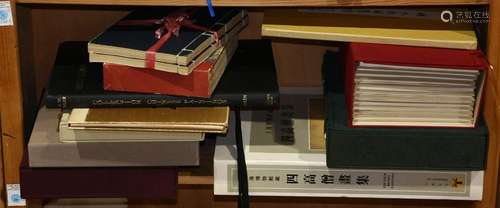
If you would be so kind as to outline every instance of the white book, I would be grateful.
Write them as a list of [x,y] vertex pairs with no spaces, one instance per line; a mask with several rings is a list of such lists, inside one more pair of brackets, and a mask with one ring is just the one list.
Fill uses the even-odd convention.
[[[297,100],[291,105],[287,104],[287,98],[281,102],[287,106],[283,110],[274,112],[252,111],[241,112],[242,124],[242,132],[248,177],[249,195],[254,196],[280,196],[378,198],[423,199],[472,200],[482,200],[484,171],[427,171],[405,170],[374,170],[352,169],[329,169],[326,165],[326,154],[318,149],[312,148],[315,140],[325,140],[318,125],[323,118],[317,115],[317,110],[321,111],[321,102]],[[238,181],[234,127],[234,119],[232,119],[227,136],[218,136],[214,158],[214,195],[238,195]],[[292,142],[283,141],[280,136],[283,132],[293,135]]]
[[475,73],[468,73],[449,71],[426,71],[411,69],[401,68],[397,69],[385,68],[370,68],[358,67],[357,69],[357,73],[376,74],[382,74],[405,75],[419,75],[432,77],[434,76],[457,77],[476,79],[479,74],[477,70]]
[[355,93],[354,96],[354,105],[361,104],[364,102],[388,102],[393,103],[391,102],[412,103],[426,103],[430,104],[434,103],[441,104],[450,104],[473,105],[474,98],[467,96],[443,96],[439,97],[431,95],[417,95],[413,96],[409,95],[400,95],[402,96],[394,95],[386,95],[379,93]]
[[469,104],[456,104],[436,103],[417,103],[397,102],[371,102],[367,101],[365,102],[361,102],[354,105],[354,107],[406,107],[422,107],[426,108],[427,107],[444,108],[448,108],[467,109],[473,109],[473,106]]
[[[359,62],[354,75],[354,87],[352,105],[352,125],[357,126],[425,126],[448,127],[474,127],[478,117],[480,104],[485,78],[485,74],[478,69],[474,70],[446,68],[420,67]],[[376,102],[378,106],[373,105]]]
[[475,86],[473,82],[457,83],[446,82],[430,81],[419,81],[405,80],[407,81],[399,80],[394,80],[374,79],[370,79],[356,78],[355,81],[356,84],[376,84],[397,85],[418,86],[426,86],[430,87],[431,86],[435,87],[446,86],[469,87],[471,87],[475,88]]
[[134,131],[130,130],[128,131],[108,129],[109,130],[101,130],[81,128],[69,128],[68,121],[70,114],[66,112],[61,115],[59,126],[59,140],[62,142],[142,142],[187,141],[200,141],[204,140],[204,133],[188,132],[172,132],[150,131],[142,131],[138,130]]
[[392,85],[384,85],[362,84],[358,84],[355,88],[356,92],[363,91],[379,91],[389,93],[395,92],[426,93],[434,93],[439,96],[440,95],[467,95],[474,96],[474,88],[464,88],[442,87],[422,87],[418,86]]
[[420,71],[441,72],[458,73],[477,74],[481,73],[477,70],[456,69],[448,68],[428,67],[407,66],[397,65],[378,64],[363,62],[359,62],[358,66],[362,68],[375,68],[394,69],[398,70],[401,69],[416,70]]
[[473,85],[475,84],[474,80],[449,80],[437,79],[425,77],[421,78],[417,77],[413,77],[393,76],[385,76],[387,77],[381,76],[363,76],[357,77],[356,75],[355,79],[362,80],[371,80],[382,81],[386,81],[413,82],[437,82],[445,84],[462,84]]

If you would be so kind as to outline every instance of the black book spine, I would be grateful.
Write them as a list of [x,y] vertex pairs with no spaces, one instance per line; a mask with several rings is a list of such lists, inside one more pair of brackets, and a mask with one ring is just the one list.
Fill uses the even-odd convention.
[[46,100],[46,106],[49,108],[92,108],[115,107],[190,107],[213,106],[226,106],[244,108],[273,108],[278,106],[279,102],[279,94],[234,94],[216,95],[209,99],[190,97],[183,97],[159,95],[144,95],[136,94],[126,95],[122,94],[92,95],[47,95]]

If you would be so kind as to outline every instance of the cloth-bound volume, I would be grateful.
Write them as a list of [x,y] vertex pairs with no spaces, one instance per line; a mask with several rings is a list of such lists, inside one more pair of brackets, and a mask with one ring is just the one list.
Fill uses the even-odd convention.
[[[115,107],[169,107],[192,106],[226,106],[246,108],[272,108],[277,106],[279,102],[279,90],[270,40],[244,40],[239,42],[239,46],[225,71],[210,97],[206,98],[183,96],[109,91],[105,91],[103,85],[103,73],[102,64],[88,62],[87,43],[83,42],[65,42],[60,45],[52,73],[47,88],[46,104],[48,108],[92,108]],[[125,75],[122,79],[132,79]]]
[[112,63],[136,67],[147,68],[187,75],[199,64],[217,49],[219,38],[232,31],[235,27],[239,31],[240,22],[247,17],[245,10],[234,8],[216,8],[216,17],[211,17],[207,9],[178,7],[160,7],[134,11],[111,27],[89,42],[90,61]]
[[456,127],[471,128],[475,126],[478,120],[486,74],[489,65],[480,50],[465,50],[374,44],[362,43],[351,43],[348,47],[346,57],[346,92],[350,124],[355,127],[366,126],[417,127]]
[[397,14],[399,11],[392,11],[385,13],[376,11],[373,13],[381,15],[371,15],[366,13],[367,9],[361,8],[359,13],[352,12],[333,11],[336,9],[270,9],[265,11],[264,20],[262,27],[262,35],[272,37],[291,38],[334,41],[368,43],[391,44],[413,46],[463,49],[474,50],[477,48],[477,38],[472,24],[455,24],[443,22],[440,18],[441,10],[437,15],[430,18],[417,18],[424,13],[419,11],[416,18],[408,18],[410,12],[406,12],[400,17],[382,16],[388,13]]
[[[322,96],[314,96],[310,97],[300,96],[290,99],[283,95],[280,110],[270,112],[262,111],[242,111],[242,138],[244,146],[249,192],[251,196],[335,197],[362,198],[436,199],[457,200],[482,200],[484,171],[433,170],[435,171],[410,169],[398,170],[381,168],[374,170],[359,168],[341,168],[335,169],[327,167],[324,140],[322,109]],[[236,134],[234,128],[230,128],[227,136],[218,136],[214,157],[214,195],[238,195],[238,170],[235,143]],[[281,138],[294,138],[293,142],[285,141]],[[231,119],[231,126],[235,125],[235,119]],[[294,101],[290,105],[287,101]],[[343,146],[338,148],[347,148]]]
[[[182,133],[172,133],[172,135],[165,135],[172,132],[121,131],[118,129],[114,129],[109,132],[105,130],[99,130],[79,129],[72,131],[68,129],[66,118],[61,118],[62,123],[66,123],[66,126],[61,127],[58,123],[59,109],[49,109],[42,107],[38,113],[34,127],[27,146],[28,153],[30,158],[29,163],[29,167],[122,167],[139,166],[143,167],[150,166],[194,166],[199,165],[199,145],[200,135],[193,135],[193,138],[171,138]],[[60,134],[67,137],[60,138]],[[107,135],[107,138],[102,138]]]
[[328,167],[333,168],[385,169],[407,169],[430,170],[484,170],[486,160],[488,137],[488,131],[484,121],[480,119],[476,128],[388,128],[362,127],[352,128],[348,126],[348,116],[343,94],[328,94],[327,122],[326,120],[327,163]]
[[171,95],[188,96],[209,98],[216,87],[225,70],[226,67],[237,47],[238,41],[235,36],[226,46],[219,49],[206,60],[195,68],[191,74],[186,76],[172,73],[168,73],[155,70],[150,70],[122,65],[104,63],[103,67],[104,89],[112,91],[142,92],[145,93],[157,93]]
[[22,197],[28,199],[51,198],[153,198],[175,198],[177,186],[177,171],[175,167],[124,167],[106,168],[102,167],[88,168],[33,168],[28,165],[29,158],[25,154],[20,167],[20,175],[21,193]]

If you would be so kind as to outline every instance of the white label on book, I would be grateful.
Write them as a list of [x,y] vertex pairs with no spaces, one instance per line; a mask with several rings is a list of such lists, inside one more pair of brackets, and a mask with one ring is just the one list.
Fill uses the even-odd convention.
[[11,8],[10,1],[0,1],[0,26],[11,26],[13,25],[13,21]]
[[20,184],[6,184],[7,194],[7,206],[26,206],[26,200],[22,198],[21,199]]
[[[457,197],[467,197],[470,193],[470,183],[471,177],[470,172],[443,172],[382,170],[365,171],[353,170],[333,170],[326,168],[300,168],[289,166],[250,165],[247,167],[248,177],[248,183],[249,191],[254,192],[288,192],[315,193],[368,194],[414,195],[452,196]],[[228,192],[238,192],[238,180],[237,167],[231,164],[228,168],[229,181]]]

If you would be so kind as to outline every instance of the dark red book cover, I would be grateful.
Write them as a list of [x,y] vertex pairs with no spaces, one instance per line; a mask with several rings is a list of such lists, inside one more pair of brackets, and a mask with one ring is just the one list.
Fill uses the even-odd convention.
[[209,74],[212,64],[204,62],[197,66],[195,70],[188,76],[184,76],[179,74],[163,72],[156,70],[147,70],[140,68],[131,67],[123,65],[109,64],[107,63],[103,65],[103,75],[104,89],[108,91],[138,92],[143,93],[151,93],[171,95],[187,96],[208,98],[211,94],[210,85]]
[[[375,64],[380,64],[402,66],[441,68],[461,69],[480,70],[485,71],[489,66],[483,54],[480,50],[466,50],[422,47],[418,47],[382,44],[360,43],[350,43],[345,50],[346,54],[345,73],[346,78],[345,83],[345,88],[346,104],[348,108],[349,124],[353,128],[353,108],[355,85],[354,83],[357,64],[360,62]],[[482,92],[476,97],[480,100],[482,96]]]
[[149,93],[207,98],[210,97],[225,70],[226,65],[231,58],[237,46],[237,41],[235,38],[223,48],[216,52],[210,57],[198,65],[190,75],[183,75],[154,70],[107,63],[103,63],[103,85],[105,90],[110,91]]
[[20,169],[21,194],[23,198],[29,199],[46,198],[133,198],[175,198],[177,185],[177,171],[175,167],[118,167],[108,168],[104,167],[94,168],[29,168],[27,154],[25,153]]

